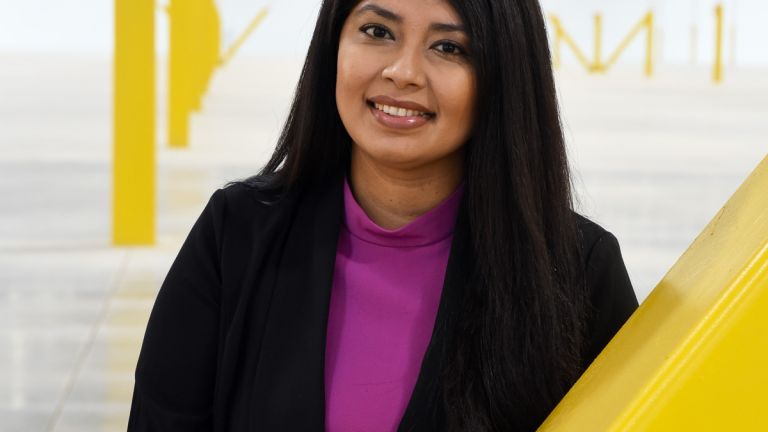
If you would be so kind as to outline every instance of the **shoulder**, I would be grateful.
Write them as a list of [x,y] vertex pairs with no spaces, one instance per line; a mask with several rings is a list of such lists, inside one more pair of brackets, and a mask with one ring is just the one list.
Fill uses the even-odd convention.
[[607,247],[614,247],[618,248],[618,241],[614,235],[598,224],[582,215],[576,213],[577,224],[577,228],[581,244],[582,257],[585,263],[589,263],[593,257],[594,252],[599,251]]
[[274,175],[256,175],[243,180],[230,182],[213,194],[212,201],[215,201],[238,207],[244,206],[257,207],[270,207],[280,202],[284,195],[283,188],[277,185],[274,181]]
[[581,215],[577,214],[577,228],[580,240],[582,261],[585,268],[588,274],[592,273],[594,275],[603,273],[609,269],[620,269],[626,272],[618,240],[615,235],[593,221]]
[[239,218],[250,219],[268,214],[280,207],[285,197],[284,190],[274,184],[272,175],[257,175],[244,180],[230,182],[213,193],[208,204],[208,210],[220,215],[223,223],[225,218],[228,222]]
[[582,258],[584,267],[586,287],[588,291],[590,310],[588,321],[589,340],[585,361],[591,362],[635,310],[639,305],[624,263],[618,240],[613,234],[596,223],[580,215],[577,215],[582,247]]
[[199,219],[195,229],[204,231],[215,238],[220,250],[224,247],[235,244],[240,245],[241,241],[247,242],[249,238],[252,242],[263,231],[269,220],[280,218],[281,209],[285,207],[286,196],[280,188],[274,187],[269,176],[255,176],[242,181],[230,182],[212,194]]

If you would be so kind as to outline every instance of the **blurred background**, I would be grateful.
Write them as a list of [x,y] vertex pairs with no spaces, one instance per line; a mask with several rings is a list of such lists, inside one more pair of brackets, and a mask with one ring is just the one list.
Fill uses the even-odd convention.
[[[319,0],[159,0],[142,20],[116,14],[116,4],[139,4],[139,0],[0,0],[0,365],[0,431],[125,431],[133,383],[133,372],[147,318],[158,289],[182,241],[213,191],[227,182],[256,173],[270,155],[287,111],[319,7]],[[642,301],[768,151],[768,27],[768,3],[760,0],[705,1],[701,0],[543,0],[554,52],[563,123],[572,163],[579,210],[617,235],[638,298]],[[154,77],[154,113],[138,107],[114,120],[116,35],[128,40],[151,31],[154,22],[153,62],[124,64],[126,75],[148,73]],[[125,163],[113,127],[148,116],[155,120],[146,161]],[[114,190],[149,187],[148,220],[135,211],[120,219],[116,215],[125,199]],[[137,227],[148,227],[150,235],[130,240]],[[115,22],[130,23],[120,30]]]

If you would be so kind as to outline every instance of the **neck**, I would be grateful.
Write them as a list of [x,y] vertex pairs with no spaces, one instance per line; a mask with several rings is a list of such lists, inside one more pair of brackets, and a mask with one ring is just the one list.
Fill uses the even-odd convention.
[[350,174],[350,185],[356,200],[371,220],[381,227],[387,229],[396,229],[408,224],[419,216],[434,208],[449,196],[461,183],[463,176],[463,153],[459,152],[425,166],[405,169],[378,164],[360,150],[353,146],[351,157]]

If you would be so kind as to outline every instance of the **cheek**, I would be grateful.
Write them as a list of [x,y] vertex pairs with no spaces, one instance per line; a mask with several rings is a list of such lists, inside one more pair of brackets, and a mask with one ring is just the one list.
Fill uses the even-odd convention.
[[344,61],[348,58],[347,50],[342,43],[339,48],[337,63],[336,92],[337,106],[339,111],[343,111],[346,106],[345,99],[348,92],[347,87],[350,83],[350,75],[352,71],[348,61]]
[[[358,50],[341,43],[339,50],[337,65],[336,90],[337,104],[344,105],[351,103],[358,105],[365,96],[365,89],[367,85],[375,75],[375,71],[373,67],[372,62],[367,59],[364,50]],[[347,108],[347,106],[339,106],[340,110]]]
[[468,134],[472,126],[473,115],[475,103],[475,83],[473,74],[469,71],[463,71],[460,73],[453,73],[448,77],[438,81],[439,85],[433,88],[439,102],[441,110],[445,116],[447,121],[446,125],[457,133],[464,135]]

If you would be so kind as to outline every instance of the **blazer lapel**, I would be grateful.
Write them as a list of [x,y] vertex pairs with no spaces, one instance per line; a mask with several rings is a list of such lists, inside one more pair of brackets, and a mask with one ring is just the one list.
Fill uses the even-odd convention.
[[277,247],[275,253],[280,253],[277,276],[264,329],[255,380],[253,400],[252,423],[268,430],[295,431],[322,431],[324,427],[325,396],[324,391],[324,359],[327,321],[337,242],[343,212],[343,178],[334,180],[324,187],[319,187],[304,194],[292,215],[290,221],[286,221],[290,226],[283,245]]
[[419,376],[407,407],[398,429],[399,432],[424,431],[445,431],[445,412],[443,406],[442,382],[441,373],[449,339],[453,333],[457,314],[461,307],[461,298],[468,279],[470,242],[465,196],[462,200],[457,217],[443,288],[433,333],[422,363]]

